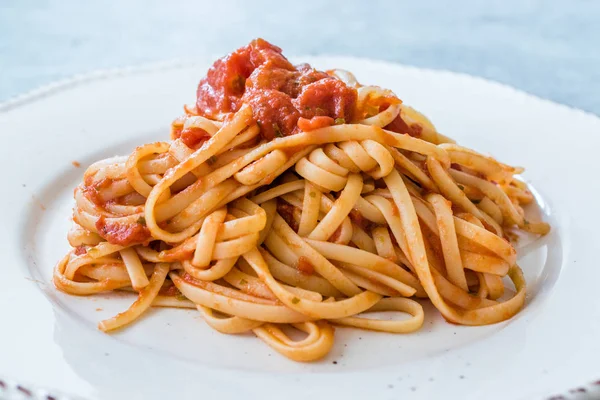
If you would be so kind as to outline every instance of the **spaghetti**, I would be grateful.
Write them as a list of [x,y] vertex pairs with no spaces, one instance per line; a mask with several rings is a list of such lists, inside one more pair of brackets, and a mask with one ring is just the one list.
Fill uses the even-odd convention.
[[[137,291],[137,300],[124,312],[99,323],[99,329],[110,332],[133,322],[151,306],[196,308],[210,327],[227,334],[251,332],[280,353],[296,361],[313,361],[326,355],[334,343],[334,325],[405,334],[420,329],[425,315],[418,299],[429,299],[446,320],[456,324],[473,325],[491,324],[511,318],[524,306],[525,282],[509,238],[517,229],[541,236],[549,231],[548,223],[527,221],[522,206],[535,201],[524,183],[514,177],[523,171],[459,145],[438,132],[426,117],[401,102],[390,90],[360,85],[351,73],[338,70],[320,72],[307,65],[292,66],[278,48],[260,39],[215,62],[198,87],[196,104],[185,107],[185,115],[173,121],[170,141],[140,145],[131,155],[99,161],[88,168],[82,184],[75,189],[74,225],[67,238],[73,248],[54,268],[55,287],[69,294],[85,295],[114,290]],[[377,311],[403,313],[409,318],[388,320],[370,318],[367,313]],[[505,294],[504,276],[511,279],[516,291]],[[289,329],[305,332],[301,340],[295,340]]]

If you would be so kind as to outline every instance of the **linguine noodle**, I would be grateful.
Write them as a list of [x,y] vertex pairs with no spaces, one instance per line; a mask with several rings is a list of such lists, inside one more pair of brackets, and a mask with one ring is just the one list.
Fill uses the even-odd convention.
[[[516,229],[540,235],[548,233],[548,223],[527,221],[522,207],[535,201],[524,183],[515,176],[523,171],[459,145],[438,132],[426,117],[401,102],[393,93],[375,86],[361,86],[350,72],[336,70],[323,73],[304,66],[290,67],[278,58],[281,50],[260,40],[215,63],[199,87],[197,105],[185,106],[185,114],[174,121],[170,141],[143,144],[127,156],[98,161],[86,170],[82,184],[75,189],[74,225],[67,238],[73,249],[55,266],[54,284],[68,294],[85,295],[115,290],[135,291],[138,297],[128,310],[98,324],[99,329],[109,332],[134,322],[151,306],[197,309],[210,327],[227,334],[250,332],[283,355],[297,361],[313,361],[326,355],[334,345],[334,325],[392,333],[416,332],[423,324],[424,312],[419,299],[428,299],[448,322],[466,325],[492,324],[512,317],[524,306],[526,285],[508,235]],[[259,89],[271,97],[261,102],[249,95],[260,81],[272,85],[276,77],[276,67],[292,74],[299,87],[279,87],[278,93],[288,93],[293,105],[315,100],[309,94],[316,84],[332,90],[320,101],[333,107],[316,115],[302,114],[306,108],[287,109],[269,101],[278,96],[274,89]],[[235,59],[246,56],[255,70],[242,73],[241,95],[228,98],[226,90],[219,99],[229,101],[212,110],[206,84]],[[398,320],[373,319],[367,313],[377,311],[401,313],[408,317]],[[515,291],[505,296],[504,276],[511,280]],[[288,336],[289,328],[304,332],[301,341]],[[301,114],[290,125],[285,118],[297,111]],[[265,125],[276,112],[280,122]],[[270,70],[267,82],[258,78]]]

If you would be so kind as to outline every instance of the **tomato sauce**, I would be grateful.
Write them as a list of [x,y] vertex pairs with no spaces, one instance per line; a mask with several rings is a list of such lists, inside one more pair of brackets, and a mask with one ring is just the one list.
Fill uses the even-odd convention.
[[294,217],[294,213],[295,207],[292,205],[281,199],[278,199],[277,206],[277,211],[290,227],[296,232],[298,231],[300,225],[296,221]]
[[108,202],[102,199],[100,195],[100,190],[109,187],[113,182],[113,180],[109,178],[104,178],[97,182],[93,182],[93,176],[87,176],[84,181],[83,193],[87,198],[97,206],[103,208]]
[[206,131],[200,128],[196,127],[188,128],[183,129],[180,133],[180,137],[183,143],[187,146],[191,148],[196,148],[203,142],[211,137]]
[[356,209],[352,209],[348,215],[351,220],[351,221],[364,230],[369,230],[371,226],[371,222],[367,219]]
[[[199,114],[211,118],[223,119],[226,114],[239,110],[243,103],[247,103],[253,108],[253,116],[261,128],[261,136],[268,140],[297,133],[304,129],[298,125],[300,118],[311,120],[315,117],[328,117],[334,120],[342,119],[349,122],[354,118],[357,99],[357,93],[355,89],[322,71],[318,71],[306,64],[294,66],[282,55],[281,49],[262,39],[256,39],[249,44],[216,61],[209,70],[206,77],[202,79],[198,86],[196,107]],[[316,129],[311,125],[300,123],[306,128]]]
[[169,284],[171,285],[164,284],[159,291],[159,295],[172,297],[181,296],[182,294],[174,284]]
[[184,246],[177,246],[172,249],[167,250],[161,253],[159,257],[166,262],[179,261],[185,260],[190,258],[193,254],[196,248],[188,249]]
[[340,225],[333,233],[329,238],[328,241],[335,243],[339,240],[340,237],[342,232],[342,225]]
[[170,136],[172,140],[174,140],[180,137],[182,132],[186,117],[187,116],[180,116],[173,121],[171,125],[171,132]]
[[418,138],[421,137],[423,128],[420,124],[413,124],[409,125],[402,119],[400,113],[396,118],[386,126],[383,128],[391,131],[399,133],[408,134],[411,136]]
[[123,224],[115,222],[108,222],[102,215],[95,224],[99,235],[112,244],[127,246],[134,244],[138,244],[146,242],[151,237],[149,229],[144,225],[140,223]]
[[325,116],[316,116],[310,119],[300,117],[297,124],[300,130],[306,132],[317,129],[333,125],[335,121],[333,118]]
[[305,275],[312,275],[314,272],[314,267],[307,257],[301,256],[298,261],[297,268],[299,272]]

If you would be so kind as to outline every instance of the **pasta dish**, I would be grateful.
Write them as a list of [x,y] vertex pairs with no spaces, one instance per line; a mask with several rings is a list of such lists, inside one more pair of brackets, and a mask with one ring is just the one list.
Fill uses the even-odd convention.
[[[306,64],[292,65],[277,46],[258,39],[215,62],[198,85],[196,103],[184,106],[184,114],[173,121],[169,140],[139,145],[129,156],[105,159],[90,166],[74,192],[73,228],[67,234],[72,249],[56,265],[53,276],[55,287],[68,294],[87,295],[115,290],[136,292],[137,298],[127,310],[98,324],[101,331],[113,331],[134,322],[151,306],[197,309],[209,326],[224,334],[251,332],[284,356],[297,361],[311,361],[324,357],[334,345],[334,325],[392,333],[416,332],[424,323],[423,301],[430,301],[448,322],[465,325],[492,324],[512,317],[524,306],[526,286],[511,240],[519,231],[542,236],[551,229],[547,223],[526,219],[523,207],[535,199],[518,175],[523,171],[462,146],[437,131],[428,118],[402,102],[391,90],[360,84],[351,73],[341,70],[319,71]],[[404,318],[380,319],[368,314],[376,311],[402,313]]]

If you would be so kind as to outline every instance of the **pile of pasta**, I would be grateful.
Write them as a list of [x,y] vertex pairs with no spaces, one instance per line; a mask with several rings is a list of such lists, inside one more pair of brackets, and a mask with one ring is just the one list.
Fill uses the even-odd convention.
[[[344,123],[265,141],[247,103],[223,122],[188,113],[174,122],[174,128],[200,127],[211,136],[198,150],[187,147],[180,139],[141,145],[128,157],[117,157],[97,162],[86,170],[83,183],[75,190],[74,226],[67,236],[73,249],[55,266],[54,284],[68,294],[85,295],[114,290],[135,291],[138,296],[129,309],[98,324],[101,331],[112,331],[134,322],[151,306],[197,309],[208,325],[220,332],[231,334],[251,332],[280,353],[296,361],[311,361],[325,356],[334,345],[334,325],[392,333],[411,333],[423,326],[424,314],[421,302],[428,298],[445,319],[455,324],[474,325],[492,324],[512,317],[524,306],[526,285],[508,236],[519,230],[541,235],[549,231],[547,223],[526,221],[522,207],[535,200],[524,182],[514,177],[523,171],[459,145],[439,133],[426,117],[398,101],[374,116],[352,123]],[[357,89],[359,104],[390,93],[374,86],[360,86],[351,74],[337,71],[337,76]],[[383,129],[401,113],[403,121],[421,127],[420,138]],[[380,319],[368,315],[376,311],[403,313],[406,318]],[[515,286],[505,294],[505,276]],[[292,335],[289,329],[305,332]]]

